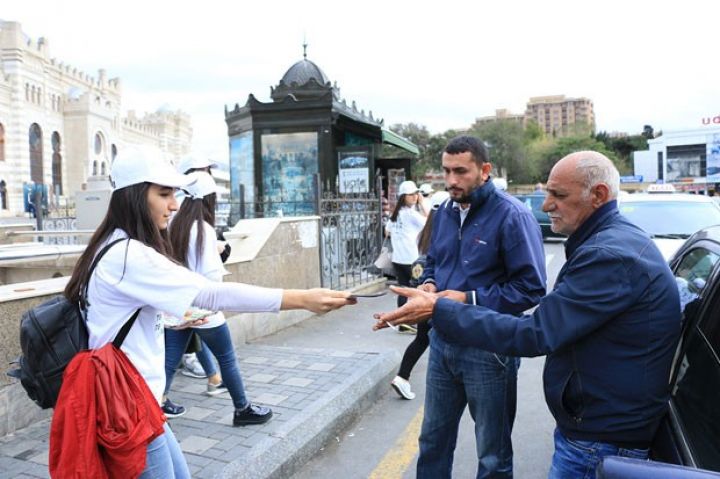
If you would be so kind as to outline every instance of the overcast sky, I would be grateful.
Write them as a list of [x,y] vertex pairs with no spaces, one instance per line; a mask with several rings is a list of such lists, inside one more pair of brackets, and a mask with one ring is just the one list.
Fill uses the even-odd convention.
[[413,122],[427,126],[432,133],[469,126],[476,117],[490,115],[499,107],[522,113],[529,97],[558,94],[593,99],[598,130],[639,132],[645,123],[664,130],[702,127],[702,118],[720,115],[720,67],[718,25],[720,3],[716,0],[671,2],[622,0],[588,1],[454,1],[313,1],[187,1],[145,0],[103,1],[16,0],[2,2],[0,18],[20,22],[25,33],[32,38],[44,37],[49,40],[51,56],[97,77],[97,69],[106,68],[109,77],[120,77],[123,87],[123,111],[151,112],[165,104],[192,114],[195,152],[227,161],[228,143],[223,108],[245,103],[250,92],[262,101],[270,101],[270,90],[292,64],[302,58],[303,36],[307,37],[309,57],[340,87],[342,96],[390,124]]

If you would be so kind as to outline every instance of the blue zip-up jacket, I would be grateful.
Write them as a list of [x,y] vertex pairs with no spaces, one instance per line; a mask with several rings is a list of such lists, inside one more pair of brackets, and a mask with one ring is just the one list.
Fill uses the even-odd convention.
[[610,443],[625,447],[648,447],[669,400],[668,380],[673,355],[679,338],[681,322],[679,295],[674,277],[663,257],[647,234],[620,215],[613,200],[594,212],[568,239],[565,245],[567,260],[560,272],[553,291],[544,298],[532,314],[519,317],[498,313],[489,309],[440,299],[435,306],[433,325],[436,330],[462,344],[475,346],[497,353],[521,356],[547,355],[543,378],[546,401],[562,433],[569,438]]
[[461,228],[459,208],[453,206],[453,201],[446,201],[434,214],[430,248],[428,252],[424,271],[419,283],[434,282],[438,291],[453,290],[466,292],[466,303],[483,305],[498,311],[513,314],[520,314],[538,303],[546,292],[545,256],[540,228],[529,209],[515,198],[496,188],[490,179],[471,194],[471,206]]

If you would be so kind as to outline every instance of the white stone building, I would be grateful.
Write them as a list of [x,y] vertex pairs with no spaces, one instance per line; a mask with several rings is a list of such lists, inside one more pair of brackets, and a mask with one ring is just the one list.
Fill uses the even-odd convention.
[[664,131],[662,135],[654,139],[648,141],[648,150],[634,152],[634,175],[643,177],[644,182],[656,182],[673,184],[676,190],[683,191],[692,191],[705,193],[709,190],[717,190],[717,186],[720,182],[720,124],[711,124],[700,128],[672,131]]
[[138,119],[132,110],[124,118],[121,114],[121,84],[119,78],[108,78],[103,69],[94,77],[50,57],[48,40],[41,38],[35,41],[23,34],[20,23],[0,20],[0,216],[23,214],[24,206],[24,186],[30,182],[47,186],[50,204],[81,190],[90,175],[108,175],[112,158],[127,144],[148,144],[156,146],[165,152],[168,160],[173,161],[190,150],[192,135],[190,116],[180,111],[161,110]]

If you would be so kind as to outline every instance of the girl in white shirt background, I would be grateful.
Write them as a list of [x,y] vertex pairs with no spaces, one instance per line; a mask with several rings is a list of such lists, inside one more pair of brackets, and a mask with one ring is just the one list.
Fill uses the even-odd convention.
[[[193,179],[179,174],[164,161],[158,149],[125,147],[113,161],[111,177],[114,187],[107,213],[79,259],[65,290],[65,296],[71,301],[84,300],[87,304],[87,321],[90,348],[99,348],[112,341],[128,318],[140,307],[140,312],[121,348],[142,376],[160,405],[165,383],[165,353],[162,311],[182,319],[191,306],[210,310],[253,312],[304,309],[317,313],[323,313],[352,303],[348,293],[323,289],[299,290],[284,290],[258,287],[239,283],[218,283],[189,270],[172,259],[167,233],[168,220],[177,207],[174,191],[191,183]],[[148,445],[147,462],[141,478],[185,478],[190,476],[186,461],[170,428],[165,423],[165,432]],[[88,269],[98,251],[105,245],[118,238],[129,239],[115,245],[102,257],[92,275],[88,278]],[[81,298],[84,284],[88,284],[87,298]]]
[[[169,391],[173,377],[193,332],[198,334],[203,343],[217,359],[222,377],[223,388],[219,389],[220,377],[208,377],[208,394],[218,391],[228,391],[232,398],[235,409],[233,425],[237,426],[266,423],[272,416],[272,411],[266,407],[252,404],[248,401],[231,337],[230,331],[222,312],[218,312],[208,317],[208,323],[195,327],[178,330],[167,329],[165,334],[166,348],[165,366],[166,372],[165,395]],[[169,227],[169,234],[174,259],[191,270],[201,274],[212,281],[221,282],[226,271],[218,253],[216,236],[214,228],[216,195],[217,187],[212,177],[206,172],[191,173],[196,179],[195,183],[185,188],[187,195]]]
[[[411,273],[411,265],[419,256],[417,241],[418,236],[425,224],[427,214],[421,214],[418,210],[418,197],[419,190],[413,181],[403,181],[398,188],[399,197],[387,228],[390,235],[393,250],[392,255],[392,260],[398,284],[406,287],[410,285]],[[398,307],[402,306],[407,299],[399,295],[397,302]]]

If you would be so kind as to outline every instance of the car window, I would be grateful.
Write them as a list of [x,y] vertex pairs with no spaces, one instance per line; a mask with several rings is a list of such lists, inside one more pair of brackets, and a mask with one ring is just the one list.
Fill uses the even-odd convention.
[[701,292],[705,287],[714,266],[720,258],[719,255],[705,248],[700,247],[691,250],[684,256],[675,271],[676,280],[680,296],[681,310],[689,303],[698,297]]
[[720,364],[718,360],[718,345],[717,336],[713,343],[703,331],[717,331],[720,315],[712,314],[720,308],[720,295],[717,291],[709,301],[709,307],[704,307],[699,312],[705,316],[699,320],[703,328],[693,327],[688,333],[687,340],[679,359],[678,372],[671,391],[672,400],[682,434],[698,467],[715,471],[720,470],[720,399]]
[[676,201],[640,201],[622,200],[619,205],[620,212],[635,224],[651,235],[680,235],[686,237],[703,228],[720,224],[720,208],[711,202],[703,203]]

